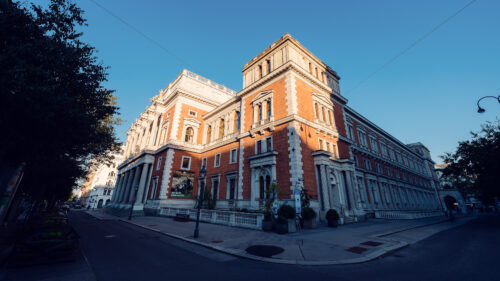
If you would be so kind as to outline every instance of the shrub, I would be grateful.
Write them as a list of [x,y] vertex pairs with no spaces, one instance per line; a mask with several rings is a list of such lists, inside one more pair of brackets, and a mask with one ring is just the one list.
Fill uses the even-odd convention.
[[308,220],[313,219],[316,217],[316,213],[313,208],[308,207],[304,207],[302,210],[302,217],[304,220]]
[[277,224],[287,224],[288,222],[288,221],[285,217],[281,216],[277,216],[279,217],[275,220]]
[[339,216],[338,212],[334,209],[329,209],[326,214],[326,218],[327,220],[331,220],[338,221],[339,220]]
[[292,206],[288,205],[281,205],[278,211],[278,215],[281,216],[282,216],[287,219],[294,219],[296,215],[295,209]]

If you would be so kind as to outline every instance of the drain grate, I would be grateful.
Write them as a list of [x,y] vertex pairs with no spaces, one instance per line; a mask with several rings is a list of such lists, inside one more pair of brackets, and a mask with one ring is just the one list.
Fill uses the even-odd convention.
[[357,247],[352,247],[345,250],[347,251],[355,253],[360,254],[368,250],[368,249],[363,247],[359,247],[355,246]]
[[359,244],[370,246],[378,246],[384,244],[380,242],[370,241],[365,241],[367,242],[363,242]]
[[266,257],[268,258],[273,256],[274,255],[284,252],[284,249],[276,246],[264,245],[253,245],[255,246],[251,246],[246,249],[246,252],[253,255],[262,257]]

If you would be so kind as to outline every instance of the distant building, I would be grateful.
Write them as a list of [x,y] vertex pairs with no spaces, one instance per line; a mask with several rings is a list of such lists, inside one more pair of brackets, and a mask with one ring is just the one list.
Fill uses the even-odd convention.
[[117,173],[117,165],[123,161],[123,152],[112,154],[113,160],[111,164],[99,164],[88,173],[87,180],[83,185],[82,192],[82,196],[80,202],[84,207],[97,208],[101,208],[110,202],[114,187],[116,183]]
[[468,196],[467,200],[465,200],[461,192],[451,183],[447,181],[442,177],[444,168],[445,169],[448,164],[444,163],[442,164],[435,164],[434,167],[437,175],[440,181],[440,187],[438,191],[443,209],[444,210],[448,210],[447,206],[446,206],[444,198],[447,196],[451,196],[456,202],[455,208],[459,211],[463,213],[467,213],[467,205],[477,204],[477,202],[473,196]]
[[[288,33],[243,66],[243,89],[238,92],[184,69],[178,77],[151,99],[151,103],[131,126],[128,132],[123,161],[118,168],[119,177],[111,205],[115,209],[130,208],[133,197],[137,198],[134,209],[156,210],[162,207],[194,208],[200,183],[204,184],[217,209],[245,208],[255,210],[262,209],[267,196],[265,190],[274,182],[278,183],[282,192],[278,196],[279,204],[293,204],[292,195],[295,190],[307,189],[312,198],[311,205],[323,220],[327,209],[337,209],[344,221],[355,221],[366,216],[389,217],[399,214],[429,214],[440,209],[437,191],[439,183],[428,148],[420,143],[406,145],[347,105],[347,99],[341,95],[338,74],[309,51]],[[206,168],[206,176],[201,178],[199,172],[202,166]]]

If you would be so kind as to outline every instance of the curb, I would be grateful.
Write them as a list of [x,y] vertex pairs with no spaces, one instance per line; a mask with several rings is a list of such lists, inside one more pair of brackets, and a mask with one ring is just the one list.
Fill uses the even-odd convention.
[[130,221],[122,219],[118,219],[118,220],[152,231],[177,239],[194,244],[220,252],[238,257],[257,261],[282,264],[304,265],[309,266],[334,265],[353,264],[367,262],[391,253],[409,245],[408,243],[400,241],[395,241],[397,244],[373,252],[364,256],[357,258],[332,261],[314,261],[292,260],[276,259],[260,257],[246,254],[242,250],[230,249],[225,248],[209,244],[192,239],[177,235],[161,231],[161,230],[152,228]]
[[378,238],[387,236],[398,233],[414,229],[428,226],[438,224],[440,224],[449,221],[446,219],[444,219],[439,221],[426,224],[419,225],[401,229],[393,231],[386,232],[378,234],[372,235],[374,237],[378,237]]

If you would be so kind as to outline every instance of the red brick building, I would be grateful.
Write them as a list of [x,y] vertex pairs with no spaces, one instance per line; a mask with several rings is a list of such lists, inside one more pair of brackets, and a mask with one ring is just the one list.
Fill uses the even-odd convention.
[[[136,193],[137,199],[134,209],[154,210],[163,207],[194,208],[200,183],[204,184],[217,209],[261,209],[265,195],[264,191],[273,182],[278,182],[281,191],[279,197],[280,204],[290,201],[294,190],[306,188],[312,197],[311,206],[319,212],[321,219],[328,209],[337,209],[345,220],[355,220],[368,214],[382,216],[403,210],[410,212],[436,210],[440,206],[435,191],[438,183],[428,149],[420,143],[405,145],[349,107],[346,98],[341,95],[338,74],[310,52],[288,33],[243,66],[243,89],[237,92],[186,70],[151,100],[151,104],[132,125],[128,133],[124,156],[126,160],[119,166],[119,177],[112,201],[114,208],[127,208]],[[206,176],[200,179],[199,172],[203,165],[206,169]]]

